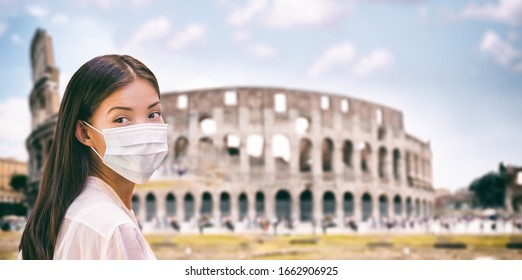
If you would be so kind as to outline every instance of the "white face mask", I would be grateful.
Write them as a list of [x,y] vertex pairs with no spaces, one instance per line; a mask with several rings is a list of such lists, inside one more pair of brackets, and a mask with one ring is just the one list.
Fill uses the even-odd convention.
[[105,129],[101,132],[86,122],[82,121],[87,125],[103,135],[106,145],[106,149],[103,157],[92,147],[93,151],[101,158],[104,164],[128,180],[138,184],[144,183],[151,177],[153,173],[161,164],[165,158],[168,152],[167,139],[167,130],[168,124],[147,123],[114,128]]

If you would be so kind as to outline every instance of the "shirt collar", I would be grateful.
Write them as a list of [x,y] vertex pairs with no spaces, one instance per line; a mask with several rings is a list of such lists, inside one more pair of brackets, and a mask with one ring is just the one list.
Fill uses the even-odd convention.
[[109,186],[106,182],[99,178],[94,176],[88,176],[86,185],[91,186],[105,193],[122,208],[125,212],[134,222],[137,226],[139,226],[138,221],[132,208],[129,210],[125,205],[121,199],[110,185]]

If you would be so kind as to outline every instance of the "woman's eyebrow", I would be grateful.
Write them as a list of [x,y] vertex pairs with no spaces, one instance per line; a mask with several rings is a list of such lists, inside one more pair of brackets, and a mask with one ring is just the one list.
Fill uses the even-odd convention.
[[128,107],[115,106],[117,107],[112,107],[108,112],[109,114],[112,110],[121,109],[119,110],[133,111],[133,109]]
[[[120,110],[133,111],[133,109],[129,107],[115,106],[116,107],[112,107],[108,112],[109,113],[113,110],[119,109]],[[148,110],[149,109],[161,103],[159,102],[161,101],[158,101],[148,106]]]
[[158,101],[148,106],[148,110],[149,109],[161,103],[159,102],[161,101]]

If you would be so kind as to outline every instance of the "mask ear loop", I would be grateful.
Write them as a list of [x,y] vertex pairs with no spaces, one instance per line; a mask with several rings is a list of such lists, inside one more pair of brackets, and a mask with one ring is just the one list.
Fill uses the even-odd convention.
[[[91,125],[85,121],[82,120],[83,123],[93,129],[99,133],[103,135],[103,133],[99,131],[99,130],[95,128]],[[93,146],[89,147],[94,151],[99,158],[103,161],[103,158],[97,151]]]

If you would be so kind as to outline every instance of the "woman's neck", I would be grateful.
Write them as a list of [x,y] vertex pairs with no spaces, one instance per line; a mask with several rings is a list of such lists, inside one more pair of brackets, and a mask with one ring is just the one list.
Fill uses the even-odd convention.
[[93,175],[99,178],[105,182],[114,190],[126,207],[130,210],[131,206],[132,196],[135,183],[132,182],[126,179],[109,168],[102,163],[102,166],[96,167],[93,171]]

